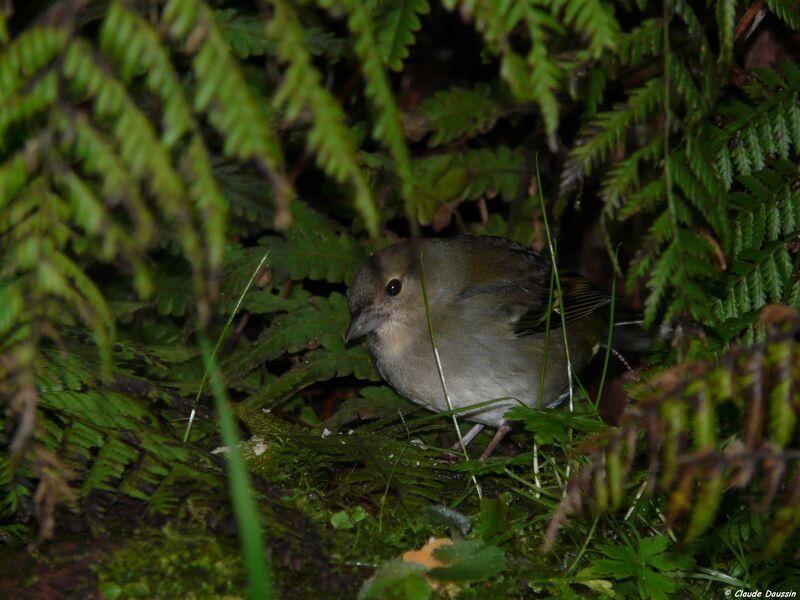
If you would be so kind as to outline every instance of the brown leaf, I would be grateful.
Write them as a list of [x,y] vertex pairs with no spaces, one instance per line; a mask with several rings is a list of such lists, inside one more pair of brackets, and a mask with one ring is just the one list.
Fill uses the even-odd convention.
[[450,545],[454,542],[448,538],[430,538],[428,542],[422,548],[405,552],[402,556],[402,559],[407,562],[414,562],[424,566],[429,569],[448,566],[448,563],[444,563],[433,555],[437,549],[445,545]]

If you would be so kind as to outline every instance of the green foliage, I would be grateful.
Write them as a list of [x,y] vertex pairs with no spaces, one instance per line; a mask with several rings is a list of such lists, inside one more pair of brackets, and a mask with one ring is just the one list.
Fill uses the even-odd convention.
[[243,566],[231,543],[199,531],[168,530],[159,535],[146,531],[137,531],[128,542],[99,573],[99,584],[104,596],[110,599],[121,598],[187,596],[192,597],[220,597],[239,594],[244,578]]
[[685,559],[666,551],[669,544],[666,536],[660,535],[655,537],[638,539],[638,547],[634,546],[627,538],[626,543],[617,545],[603,544],[598,546],[597,550],[603,557],[593,561],[591,566],[581,574],[588,576],[611,577],[617,580],[634,580],[639,597],[653,600],[668,598],[678,590],[675,579],[679,571],[684,571],[691,566]]
[[[640,400],[623,415],[619,429],[609,434],[589,456],[589,462],[571,482],[568,494],[549,527],[550,543],[563,517],[581,507],[580,496],[590,488],[599,510],[614,510],[620,506],[637,451],[637,432],[643,427],[649,457],[648,486],[652,491],[657,482],[665,491],[666,521],[669,526],[686,516],[685,538],[690,541],[699,537],[712,525],[726,490],[753,486],[758,480],[765,493],[759,504],[762,512],[775,502],[773,526],[764,549],[768,556],[775,555],[800,525],[800,508],[795,501],[800,480],[796,475],[797,455],[791,444],[798,437],[798,394],[794,383],[800,370],[800,349],[796,337],[800,321],[795,313],[787,317],[778,313],[772,317],[775,328],[764,344],[730,351],[717,363],[695,363],[673,368],[633,392]],[[725,440],[720,439],[719,432],[726,432]]]
[[263,598],[268,600],[273,597],[273,577],[271,565],[267,560],[264,548],[264,536],[256,506],[255,494],[239,444],[239,433],[233,414],[228,405],[227,394],[214,356],[207,340],[201,339],[201,348],[208,378],[215,400],[215,406],[218,416],[222,441],[227,445],[226,462],[230,480],[231,499],[239,531],[241,548],[248,582],[248,595],[252,598]]
[[441,218],[446,224],[455,205],[464,200],[474,200],[499,196],[508,200],[516,195],[522,182],[524,167],[524,158],[519,150],[501,146],[493,150],[485,149],[471,150],[459,153],[440,154],[418,159],[414,165],[414,190],[416,198],[418,219],[424,224],[434,223]]
[[426,128],[433,131],[428,143],[432,146],[438,146],[463,137],[471,137],[485,133],[490,130],[509,109],[508,102],[486,84],[477,86],[474,90],[454,89],[439,92],[424,101],[419,110],[426,120]]
[[[611,111],[600,112],[586,125],[562,178],[562,193],[569,194],[599,165],[606,165],[613,151],[616,155],[602,182],[606,218],[615,219],[646,213],[654,214],[648,240],[631,275],[631,282],[649,273],[646,323],[653,324],[658,317],[670,323],[686,315],[707,325],[718,326],[720,319],[735,319],[770,302],[787,302],[783,289],[791,280],[789,253],[779,251],[774,223],[767,237],[747,224],[757,216],[748,214],[748,208],[758,210],[761,202],[780,203],[790,229],[794,231],[792,194],[780,196],[782,187],[791,186],[794,176],[787,160],[796,157],[798,89],[794,65],[787,66],[782,75],[764,70],[755,72],[745,88],[748,100],[722,101],[712,110],[721,92],[709,76],[710,44],[701,33],[691,47],[693,55],[683,48],[665,56],[661,81],[653,79],[631,92],[627,103]],[[661,19],[647,19],[622,38],[620,65],[638,64],[661,51],[670,33]],[[690,32],[699,32],[698,18],[689,5],[681,5],[678,15]],[[723,31],[732,31],[733,3],[718,2],[717,17],[731,26]],[[722,65],[730,66],[733,39],[724,35],[718,59]],[[654,120],[667,110],[672,128],[682,130],[678,137],[672,129],[668,137]],[[730,250],[735,261],[744,249],[748,266],[725,261]],[[737,320],[735,329],[725,328],[726,340],[743,332],[742,322]],[[716,297],[720,307],[713,312],[705,298]],[[714,290],[721,284],[727,290],[724,297]],[[748,204],[744,195],[759,196]],[[777,242],[769,248],[762,247],[766,241]],[[782,159],[775,164],[770,156]],[[669,138],[681,139],[675,145]]]
[[[161,404],[154,389],[146,382],[114,372],[112,389],[103,386],[97,377],[97,362],[85,348],[70,346],[69,360],[59,352],[45,351],[40,365],[39,424],[35,437],[41,445],[37,452],[48,452],[59,457],[51,460],[53,472],[69,479],[79,507],[99,515],[105,511],[103,492],[135,499],[143,504],[148,514],[158,515],[174,514],[184,499],[200,493],[206,486],[219,486],[222,482],[221,473],[212,460],[192,445],[178,446],[174,429],[160,421]],[[28,495],[23,486],[16,486],[3,507],[3,514],[7,516],[19,509],[18,501]],[[13,472],[5,461],[0,467],[0,472],[9,484]],[[23,470],[29,476],[41,467],[34,463]],[[135,391],[148,390],[152,397],[137,396]]]
[[[414,210],[411,182],[412,172],[410,157],[402,129],[400,116],[388,78],[383,68],[381,60],[387,56],[381,56],[372,26],[371,16],[359,0],[353,0],[347,5],[350,13],[349,27],[357,36],[355,48],[361,62],[365,80],[365,93],[374,104],[377,115],[372,135],[387,145],[395,164],[395,170],[401,181],[401,191],[404,202],[407,218],[412,227],[412,231],[416,231],[416,216]],[[392,61],[391,55],[387,61]]]
[[334,283],[351,281],[365,257],[364,251],[352,235],[346,233],[344,229],[319,213],[299,202],[292,204],[293,224],[284,237],[268,237],[263,241],[270,250],[275,277],[280,281],[290,280],[299,281],[304,279],[325,280]]
[[444,565],[431,567],[412,560],[392,560],[383,565],[370,579],[366,581],[359,594],[358,599],[396,598],[400,600],[416,600],[429,598],[434,589],[456,583],[462,585],[475,581],[480,581],[497,575],[502,572],[505,564],[504,554],[500,549],[477,540],[464,540],[452,542],[448,542],[434,548],[430,554],[430,560],[435,564]]
[[385,64],[394,71],[401,71],[403,67],[403,61],[409,56],[409,47],[415,43],[415,34],[421,27],[419,16],[430,12],[429,0],[402,0],[395,3],[384,3],[377,22],[378,40],[378,46]]
[[378,214],[372,194],[358,160],[353,132],[346,124],[343,110],[332,94],[322,86],[322,77],[312,63],[310,51],[306,47],[302,27],[289,2],[276,2],[274,15],[268,25],[268,35],[277,40],[278,57],[288,65],[281,84],[273,101],[275,106],[285,111],[287,119],[296,119],[303,110],[309,110],[313,116],[311,131],[308,137],[309,147],[317,154],[320,165],[337,180],[350,182],[355,192],[355,203],[363,215],[368,230],[375,235],[378,225]]

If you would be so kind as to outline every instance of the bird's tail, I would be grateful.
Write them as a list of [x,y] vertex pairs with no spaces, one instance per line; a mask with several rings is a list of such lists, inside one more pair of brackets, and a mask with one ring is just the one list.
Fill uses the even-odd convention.
[[655,343],[660,339],[668,335],[668,333],[644,329],[642,319],[627,319],[622,321],[614,323],[614,327],[612,335],[612,349],[624,354],[642,354],[647,352],[654,347]]

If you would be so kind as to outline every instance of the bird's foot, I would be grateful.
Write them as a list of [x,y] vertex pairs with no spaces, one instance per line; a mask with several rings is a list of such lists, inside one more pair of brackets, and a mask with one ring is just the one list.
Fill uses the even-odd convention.
[[483,429],[485,425],[479,424],[475,424],[471,429],[454,444],[450,449],[455,451],[462,450],[462,442],[464,449]]
[[480,460],[484,460],[491,455],[499,443],[512,428],[509,424],[504,422],[498,429],[490,442],[480,457]]

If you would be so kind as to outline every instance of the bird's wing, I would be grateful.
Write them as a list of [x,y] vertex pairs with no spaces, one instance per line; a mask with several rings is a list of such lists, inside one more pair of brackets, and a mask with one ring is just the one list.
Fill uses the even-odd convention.
[[[485,325],[491,323],[507,327],[516,335],[528,335],[544,331],[546,327],[550,285],[551,264],[549,260],[535,252],[507,239],[484,236],[470,239],[461,250],[472,255],[469,260],[470,271],[465,279],[471,283],[461,290],[451,308],[460,314],[462,323],[469,323],[472,319]],[[562,326],[561,311],[567,323],[575,322],[588,316],[598,309],[610,303],[610,298],[581,276],[569,270],[559,269],[559,278],[564,297],[563,302],[559,302],[555,291],[551,310],[550,327],[554,328]]]
[[457,255],[467,257],[463,264],[463,276],[459,279],[467,284],[456,293],[448,309],[459,315],[460,323],[479,323],[484,327],[496,326],[495,331],[513,331],[513,326],[522,316],[530,311],[545,311],[547,306],[547,287],[549,280],[550,263],[540,255],[512,241],[502,238],[483,236],[474,238],[455,238],[452,243],[461,245]]
[[[585,318],[610,303],[610,297],[598,289],[585,278],[569,270],[559,269],[559,279],[564,300],[560,302],[557,292],[554,288],[550,324],[551,329],[561,327],[563,313],[565,323],[571,323]],[[544,309],[540,298],[536,303],[532,303],[531,308],[521,316],[514,326],[514,332],[519,335],[528,335],[543,332],[547,326],[548,287],[541,290],[544,298]]]

